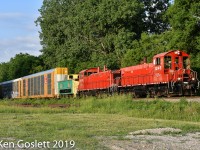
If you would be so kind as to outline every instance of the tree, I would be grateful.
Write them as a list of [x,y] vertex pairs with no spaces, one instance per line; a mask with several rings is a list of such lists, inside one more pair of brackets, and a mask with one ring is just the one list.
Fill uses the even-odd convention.
[[[84,0],[86,1],[78,0],[44,0],[43,5],[40,10],[41,16],[37,19],[36,23],[40,25],[42,30],[40,36],[43,47],[43,57],[46,63],[49,67],[56,66],[68,66],[72,72],[77,72],[90,66],[96,66],[104,64],[108,64],[110,68],[120,67],[121,63],[121,59],[126,50],[132,48],[132,40],[139,39],[144,27],[142,16],[144,13],[144,5],[136,0],[117,1],[115,0]],[[110,56],[109,59],[106,57]]]
[[168,8],[170,5],[170,0],[142,0],[143,4],[144,4],[145,12],[144,19],[146,30],[147,31],[150,33],[158,34],[163,32],[167,30],[169,28],[169,24],[167,19],[166,18],[165,14],[168,9]]
[[174,5],[171,6],[167,12],[167,17],[169,18],[170,24],[172,28],[171,29],[172,39],[171,39],[169,44],[173,47],[175,48],[187,50],[188,53],[191,53],[196,54],[200,52],[199,41],[200,43],[200,14],[200,3],[199,1],[181,0],[175,0]]
[[6,81],[9,80],[8,75],[9,63],[1,63],[0,66],[0,82]]
[[24,54],[20,53],[21,54],[17,54],[14,58],[11,58],[9,62],[0,64],[0,82],[1,82],[14,79],[21,77],[38,72],[42,71],[43,70],[47,68],[44,68],[44,64],[41,58],[39,57],[33,56],[28,54]]
[[[42,70],[41,64],[42,66],[42,62],[38,57],[27,54],[28,53],[24,54],[20,53],[21,54],[18,54],[13,58],[10,59],[9,66],[9,72],[8,74],[10,79],[13,79],[25,76],[39,71],[43,71]],[[40,69],[41,67],[41,70],[38,70],[38,66]]]
[[152,59],[155,54],[161,53],[169,50],[170,48],[168,45],[168,44],[170,40],[171,36],[170,32],[165,32],[161,34],[154,34],[142,33],[141,39],[139,41],[137,40],[133,41],[133,45],[134,45],[133,49],[129,49],[124,55],[123,59],[122,60],[122,65],[123,67],[128,66],[135,65],[139,64],[146,56],[148,63],[152,62]]

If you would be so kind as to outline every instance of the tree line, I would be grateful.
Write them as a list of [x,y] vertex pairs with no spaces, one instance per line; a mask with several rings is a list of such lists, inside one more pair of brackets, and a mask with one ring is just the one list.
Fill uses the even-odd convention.
[[184,50],[191,55],[191,62],[194,70],[200,68],[200,1],[180,0],[176,0],[172,3],[168,0],[44,0],[41,8],[39,9],[40,15],[36,21],[36,25],[41,27],[40,37],[42,46],[42,55],[38,57],[28,56],[33,61],[29,61],[30,65],[24,66],[30,68],[25,71],[21,70],[17,73],[17,67],[11,67],[15,64],[20,63],[17,58],[21,56],[25,57],[28,54],[20,54],[8,62],[0,65],[0,81],[5,80],[3,68],[7,65],[14,69],[7,70],[9,75],[8,79],[15,78],[23,74],[28,74],[42,70],[58,67],[68,67],[71,73],[77,73],[81,70],[86,68],[106,65],[111,69],[115,69],[126,66],[135,65],[139,63],[144,57],[148,57],[148,62],[152,62],[152,56],[158,53],[174,49]]

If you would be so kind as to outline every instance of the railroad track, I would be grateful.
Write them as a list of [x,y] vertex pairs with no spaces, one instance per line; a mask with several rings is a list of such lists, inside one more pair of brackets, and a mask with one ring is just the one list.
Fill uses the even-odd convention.
[[175,97],[163,98],[164,100],[169,101],[180,101],[182,99],[186,99],[187,101],[196,102],[200,102],[200,96],[187,96],[183,97]]
[[138,101],[143,100],[151,100],[149,101],[153,100],[152,101],[156,99],[159,99],[168,101],[173,102],[177,102],[181,100],[182,99],[184,99],[190,102],[200,102],[200,96],[187,96],[183,97],[165,97],[151,98],[134,98],[132,99],[137,101],[138,99]]

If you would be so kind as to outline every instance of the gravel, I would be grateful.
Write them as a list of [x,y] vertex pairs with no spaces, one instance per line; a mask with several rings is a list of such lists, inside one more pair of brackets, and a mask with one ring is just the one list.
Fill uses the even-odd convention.
[[107,137],[101,138],[102,144],[106,147],[112,150],[199,150],[200,148],[200,132],[193,133],[189,133],[184,135],[178,134],[176,134],[181,132],[181,130],[180,129],[168,128],[157,128],[155,129],[151,129],[141,130],[129,133],[130,134],[126,136],[121,139],[118,137]]
[[140,135],[143,134],[141,135],[148,134],[154,134],[158,135],[168,133],[179,133],[183,130],[171,128],[157,128],[155,129],[151,129],[139,130],[134,132],[128,133],[131,135]]

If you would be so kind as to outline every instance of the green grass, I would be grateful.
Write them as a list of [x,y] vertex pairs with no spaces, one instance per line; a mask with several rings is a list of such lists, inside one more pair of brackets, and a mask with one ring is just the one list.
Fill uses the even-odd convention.
[[5,138],[10,138],[17,142],[20,139],[31,142],[35,140],[42,141],[65,140],[75,140],[77,148],[86,149],[101,149],[106,148],[100,144],[98,137],[111,136],[122,136],[126,135],[130,132],[142,129],[150,128],[165,127],[171,127],[183,129],[183,133],[186,132],[196,131],[200,129],[200,124],[191,122],[176,121],[148,119],[144,119],[129,117],[123,115],[111,114],[71,114],[67,113],[51,114],[26,114],[22,113],[16,114],[12,113],[8,114],[0,114],[1,119],[0,126],[0,139]]
[[[182,134],[190,132],[200,131],[200,103],[194,102],[188,102],[183,98],[181,98],[180,102],[166,102],[161,99],[151,100],[143,99],[145,100],[132,100],[131,96],[124,95],[120,96],[107,97],[99,99],[93,97],[89,97],[85,99],[62,99],[58,100],[52,99],[44,100],[46,99],[38,99],[36,100],[32,99],[4,100],[0,101],[0,139],[5,139],[16,142],[20,139],[31,142],[35,140],[42,141],[65,140],[74,140],[76,143],[76,148],[83,149],[106,149],[105,145],[102,145],[100,137],[115,136],[122,138],[130,132],[138,130],[150,128],[167,127],[179,128],[183,130]],[[68,108],[53,108],[49,107],[49,104],[67,104],[71,106]],[[34,107],[24,107],[23,104],[30,104]]]
[[[115,96],[98,99],[100,98],[90,97],[83,99],[59,99],[61,100],[51,99],[46,100],[44,99],[31,99],[23,100],[25,99],[13,100],[6,100],[0,101],[0,113],[79,113],[85,113],[108,114],[118,114],[133,117],[146,118],[161,119],[178,120],[187,121],[191,121],[200,122],[200,102],[188,102],[183,98],[178,102],[173,102],[175,103],[165,101],[161,99],[150,100],[146,99],[135,100],[130,97],[132,96],[123,95],[121,96]],[[66,104],[71,107],[62,109],[60,108],[50,108],[49,105],[52,104]],[[24,108],[21,104],[30,104],[34,107],[28,108]]]

